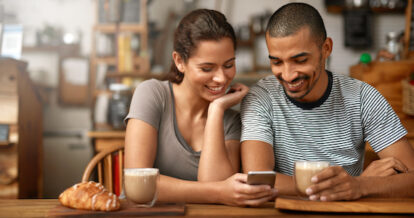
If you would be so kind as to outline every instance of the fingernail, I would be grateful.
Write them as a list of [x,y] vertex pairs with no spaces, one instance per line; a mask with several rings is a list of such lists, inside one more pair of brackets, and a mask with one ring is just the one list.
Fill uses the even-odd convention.
[[273,195],[277,195],[278,191],[277,189],[273,189],[272,192]]
[[317,177],[315,176],[311,178],[311,182],[316,183],[317,181]]
[[311,188],[307,188],[306,191],[307,194],[310,195],[311,195],[313,191],[312,190]]
[[325,196],[321,196],[320,200],[323,201],[327,201],[327,197]]
[[312,195],[308,198],[313,201],[318,200],[316,195]]

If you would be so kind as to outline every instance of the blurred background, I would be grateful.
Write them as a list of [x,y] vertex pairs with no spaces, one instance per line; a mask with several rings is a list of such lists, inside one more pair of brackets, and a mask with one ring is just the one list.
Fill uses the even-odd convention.
[[[84,168],[99,147],[100,139],[109,139],[116,143],[123,140],[123,118],[127,112],[131,93],[136,85],[149,78],[163,78],[171,63],[173,32],[179,20],[189,11],[198,8],[216,9],[225,14],[237,33],[238,45],[236,57],[237,74],[235,80],[250,85],[270,74],[268,55],[264,37],[264,30],[269,16],[279,7],[291,1],[285,0],[147,0],[0,0],[1,59],[0,66],[0,134],[4,136],[0,140],[0,197],[32,197],[55,198],[67,187],[80,181]],[[397,61],[403,59],[403,41],[406,22],[408,0],[315,0],[306,2],[318,9],[324,20],[328,35],[334,42],[333,51],[326,68],[334,72],[349,75],[351,66],[372,61]],[[36,136],[36,143],[29,138],[28,142],[33,150],[20,150],[12,145],[22,144],[26,135],[20,131],[41,131]],[[34,164],[36,174],[18,175],[26,166]],[[24,179],[35,180],[35,187],[25,194]],[[30,84],[31,90],[23,90],[9,85],[15,83],[20,84]],[[23,114],[33,113],[31,124],[24,123]],[[21,163],[26,154],[33,162]],[[21,103],[26,98],[37,101],[29,104]],[[10,76],[14,69],[19,76]],[[105,141],[101,146],[105,146],[112,141]],[[11,89],[16,89],[13,95],[9,94]],[[11,114],[19,119],[10,119]]]

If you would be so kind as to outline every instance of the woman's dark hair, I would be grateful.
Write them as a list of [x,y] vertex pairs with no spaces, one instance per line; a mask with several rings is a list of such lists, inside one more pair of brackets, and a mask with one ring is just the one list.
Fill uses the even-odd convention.
[[[233,41],[234,49],[236,49],[236,37],[232,26],[227,21],[224,15],[218,11],[206,9],[199,9],[191,12],[184,17],[183,17],[175,31],[174,36],[174,43],[173,47],[174,51],[178,53],[185,63],[186,63],[198,46],[200,41],[206,41],[211,40],[218,41],[223,38],[228,37]],[[170,71],[166,77],[170,81],[178,84],[182,82],[184,74],[178,70],[173,60],[172,62]]]

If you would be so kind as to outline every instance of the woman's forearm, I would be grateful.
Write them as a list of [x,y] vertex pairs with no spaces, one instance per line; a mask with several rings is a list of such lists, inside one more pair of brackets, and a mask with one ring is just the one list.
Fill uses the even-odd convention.
[[202,182],[181,180],[179,179],[163,175],[161,175],[157,186],[158,190],[158,200],[166,202],[175,202],[198,203],[219,203],[218,195],[219,191],[218,190],[219,187],[216,183],[218,182]]
[[226,148],[224,137],[224,131],[223,122],[224,110],[220,108],[210,105],[208,112],[208,116],[205,127],[204,134],[204,141],[201,154],[200,161],[199,160],[198,179],[200,181],[217,181],[224,180],[238,171],[232,165],[228,152]]

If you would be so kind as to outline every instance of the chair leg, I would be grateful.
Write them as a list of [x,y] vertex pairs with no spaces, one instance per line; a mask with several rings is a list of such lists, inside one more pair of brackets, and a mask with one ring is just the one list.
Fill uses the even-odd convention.
[[119,159],[118,157],[119,165],[118,163],[119,169],[119,189],[121,194],[123,190],[123,152],[121,149],[119,152]]
[[101,184],[103,184],[103,180],[102,169],[102,164],[100,161],[98,164],[98,182]]
[[104,175],[104,186],[109,192],[113,192],[112,171],[112,155],[109,155],[105,157],[104,162],[104,170],[105,168]]

